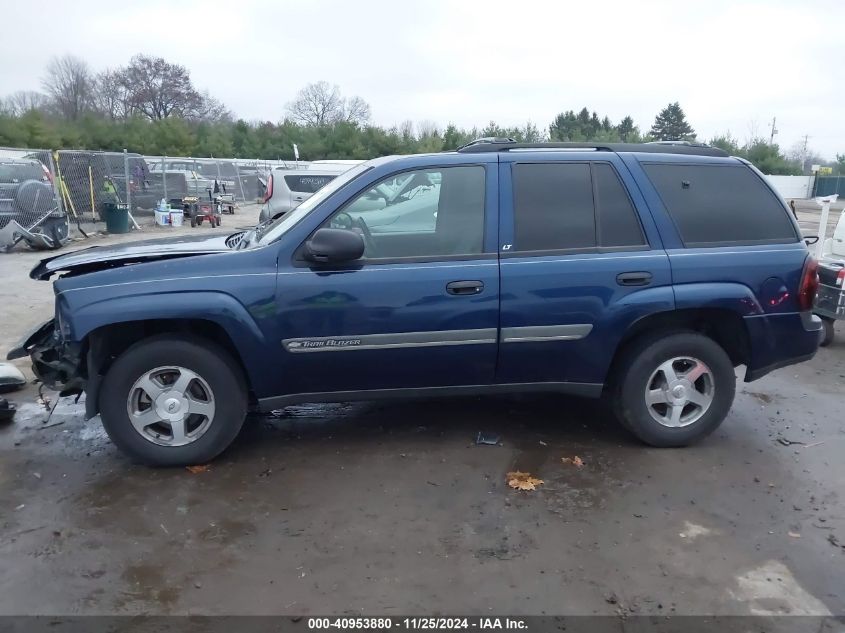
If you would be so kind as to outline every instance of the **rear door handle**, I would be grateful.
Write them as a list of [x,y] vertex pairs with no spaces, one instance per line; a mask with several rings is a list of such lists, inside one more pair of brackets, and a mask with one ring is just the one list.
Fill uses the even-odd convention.
[[618,274],[616,278],[618,284],[622,286],[642,286],[649,285],[652,280],[652,273],[643,271],[641,272],[629,272]]
[[447,284],[446,289],[449,294],[456,295],[473,295],[481,293],[484,288],[484,284],[482,281],[474,280],[468,280],[464,281],[454,281]]

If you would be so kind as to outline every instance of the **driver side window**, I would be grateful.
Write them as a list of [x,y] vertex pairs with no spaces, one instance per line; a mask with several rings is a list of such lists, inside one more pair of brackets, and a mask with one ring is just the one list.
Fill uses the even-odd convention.
[[363,235],[366,247],[364,257],[368,259],[383,259],[479,254],[483,251],[485,175],[483,166],[458,166],[408,171],[390,176],[354,198],[330,218],[325,226],[357,231]]

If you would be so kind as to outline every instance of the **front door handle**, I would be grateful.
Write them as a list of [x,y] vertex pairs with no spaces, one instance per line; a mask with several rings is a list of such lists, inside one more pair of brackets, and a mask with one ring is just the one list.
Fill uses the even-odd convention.
[[465,281],[454,281],[447,284],[446,289],[449,294],[456,295],[473,295],[481,293],[484,288],[484,284],[482,281],[474,280],[469,280]]
[[639,272],[628,272],[617,275],[616,279],[618,284],[622,286],[642,286],[649,285],[652,280],[652,274],[649,272],[641,271]]

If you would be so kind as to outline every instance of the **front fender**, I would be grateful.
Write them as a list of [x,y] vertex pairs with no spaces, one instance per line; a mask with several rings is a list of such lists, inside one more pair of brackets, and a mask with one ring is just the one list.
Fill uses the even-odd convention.
[[171,292],[151,291],[145,293],[97,299],[81,305],[70,306],[60,298],[59,311],[67,339],[80,342],[100,328],[123,323],[153,320],[161,321],[196,320],[210,321],[220,326],[227,333],[242,359],[251,385],[258,395],[269,389],[269,374],[261,368],[266,366],[263,360],[268,349],[265,336],[247,307],[227,293],[216,291],[185,291]]
[[[237,345],[238,338],[243,338],[245,343],[254,338],[258,344],[263,344],[264,336],[255,320],[244,305],[227,293],[216,291],[179,291],[163,292],[152,291],[145,293],[98,299],[77,307],[62,317],[68,328],[67,336],[79,341],[98,328],[111,324],[156,319],[201,319],[215,322],[224,327]],[[60,310],[64,307],[60,301]]]

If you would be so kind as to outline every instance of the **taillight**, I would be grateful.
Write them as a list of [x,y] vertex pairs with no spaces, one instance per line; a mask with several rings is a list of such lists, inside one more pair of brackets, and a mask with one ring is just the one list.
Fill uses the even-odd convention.
[[268,181],[264,199],[263,202],[266,203],[269,201],[273,194],[273,176],[272,174],[268,176]]
[[44,177],[43,178],[45,182],[49,182],[52,183],[53,181],[52,175],[50,171],[42,163],[41,166],[44,173]]
[[845,286],[845,267],[839,270],[837,277],[835,282],[836,286],[841,287]]
[[815,258],[808,256],[805,262],[798,294],[798,302],[801,310],[808,310],[812,309],[819,286],[818,267],[818,263]]

